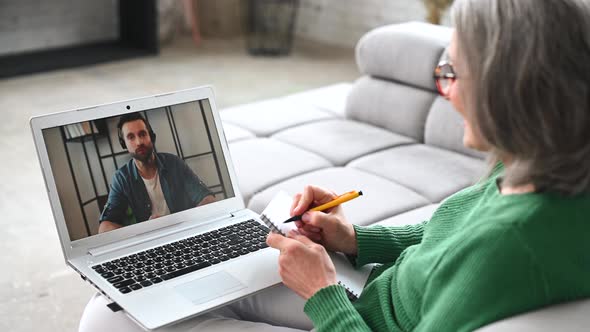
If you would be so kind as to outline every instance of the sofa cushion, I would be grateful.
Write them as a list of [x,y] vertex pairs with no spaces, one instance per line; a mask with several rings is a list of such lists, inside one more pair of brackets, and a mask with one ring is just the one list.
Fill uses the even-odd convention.
[[345,117],[345,104],[352,85],[351,83],[340,83],[327,86],[290,95],[285,97],[287,102],[297,104],[310,105],[324,111],[328,111],[340,117]]
[[367,77],[363,77],[356,81],[347,100],[346,112],[347,118],[360,121],[380,127],[422,142],[424,135],[424,125],[430,108],[435,98],[435,94],[431,92],[388,81]]
[[314,184],[333,190],[337,193],[342,193],[352,190],[363,190],[363,196],[343,205],[348,221],[360,225],[367,225],[394,215],[428,204],[426,199],[412,191],[386,179],[358,170],[347,168],[327,168],[298,176],[274,185],[255,195],[247,206],[254,211],[261,212],[271,199],[279,190],[283,190],[292,195],[302,191],[305,185]]
[[439,202],[446,197],[476,182],[485,173],[485,163],[481,160],[456,153],[420,144],[392,148],[363,157],[351,162],[349,166],[384,177],[402,185],[428,198],[430,202]]
[[240,140],[252,138],[256,137],[253,133],[247,130],[235,125],[228,123],[224,122],[223,124],[223,128],[226,140],[229,143],[234,142]]
[[586,299],[577,301],[550,306],[542,309],[504,319],[481,328],[476,332],[547,332],[560,331],[577,332],[588,331],[590,326],[590,299]]
[[467,148],[463,145],[463,136],[464,132],[463,119],[459,113],[455,110],[450,102],[439,96],[433,103],[426,120],[424,141],[426,144],[454,151],[481,159],[485,159],[485,154],[475,150]]
[[412,139],[392,133],[392,132],[363,123],[349,120],[330,120],[307,124],[282,131],[272,136],[274,138],[294,145],[306,150],[314,152],[327,159],[337,166],[342,166],[351,160],[371,152],[398,145],[412,143]]
[[359,69],[364,74],[400,82],[435,92],[436,88],[433,78],[433,71],[444,49],[450,42],[452,32],[450,28],[415,22],[393,25],[375,29],[363,36],[358,43],[356,49],[356,58]]
[[321,157],[298,148],[272,139],[264,138],[253,139],[238,141],[229,145],[232,160],[235,168],[240,190],[246,203],[254,193],[283,180],[309,171],[332,166],[329,162]]
[[220,112],[221,119],[225,122],[233,124],[248,130],[258,136],[268,136],[280,130],[301,124],[336,117],[333,113],[321,110],[312,106],[307,105],[291,103],[282,98],[248,104],[225,109]]
[[401,214],[397,215],[375,223],[376,225],[391,226],[401,226],[415,224],[419,223],[426,220],[430,220],[433,214],[436,210],[440,204],[430,204],[425,206],[405,212]]

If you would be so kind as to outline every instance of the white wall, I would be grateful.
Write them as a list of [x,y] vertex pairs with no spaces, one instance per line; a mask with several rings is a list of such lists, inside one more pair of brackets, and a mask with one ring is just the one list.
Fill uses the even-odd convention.
[[73,181],[69,173],[69,168],[62,138],[60,133],[59,128],[51,128],[43,131],[44,141],[49,150],[48,154],[56,182],[57,190],[63,209],[64,216],[69,232],[70,238],[77,239],[85,237],[87,232],[84,225],[82,213],[78,206],[76,194]]
[[[389,24],[411,21],[425,21],[426,11],[422,0],[300,0],[300,7],[296,27],[296,36],[300,38],[347,47],[354,47],[362,35],[374,28]],[[442,23],[449,24],[446,16]]]
[[118,0],[102,0],[98,1],[88,0],[20,0],[16,1],[0,0],[0,55],[4,55],[28,51],[67,46],[83,43],[117,39],[118,34]]

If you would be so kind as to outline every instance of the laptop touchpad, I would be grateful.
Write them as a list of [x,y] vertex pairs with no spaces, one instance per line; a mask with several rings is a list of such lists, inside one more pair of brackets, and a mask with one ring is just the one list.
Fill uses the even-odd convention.
[[182,296],[186,298],[195,304],[201,304],[233,292],[246,288],[246,286],[230,274],[224,271],[220,271],[202,278],[185,283],[174,287],[177,292]]

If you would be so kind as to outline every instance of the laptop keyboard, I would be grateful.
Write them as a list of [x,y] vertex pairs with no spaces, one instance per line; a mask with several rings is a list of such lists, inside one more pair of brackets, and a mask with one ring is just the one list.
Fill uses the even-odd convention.
[[125,294],[208,267],[267,247],[266,240],[269,231],[267,227],[253,220],[243,222],[160,246],[91,267],[122,293]]

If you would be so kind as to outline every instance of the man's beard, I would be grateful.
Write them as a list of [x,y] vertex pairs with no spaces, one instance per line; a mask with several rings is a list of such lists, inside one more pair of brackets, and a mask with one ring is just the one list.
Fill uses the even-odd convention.
[[133,158],[143,163],[148,163],[150,160],[152,156],[153,152],[153,146],[143,146],[139,148],[143,148],[145,150],[145,154],[137,153],[131,153],[132,158]]

